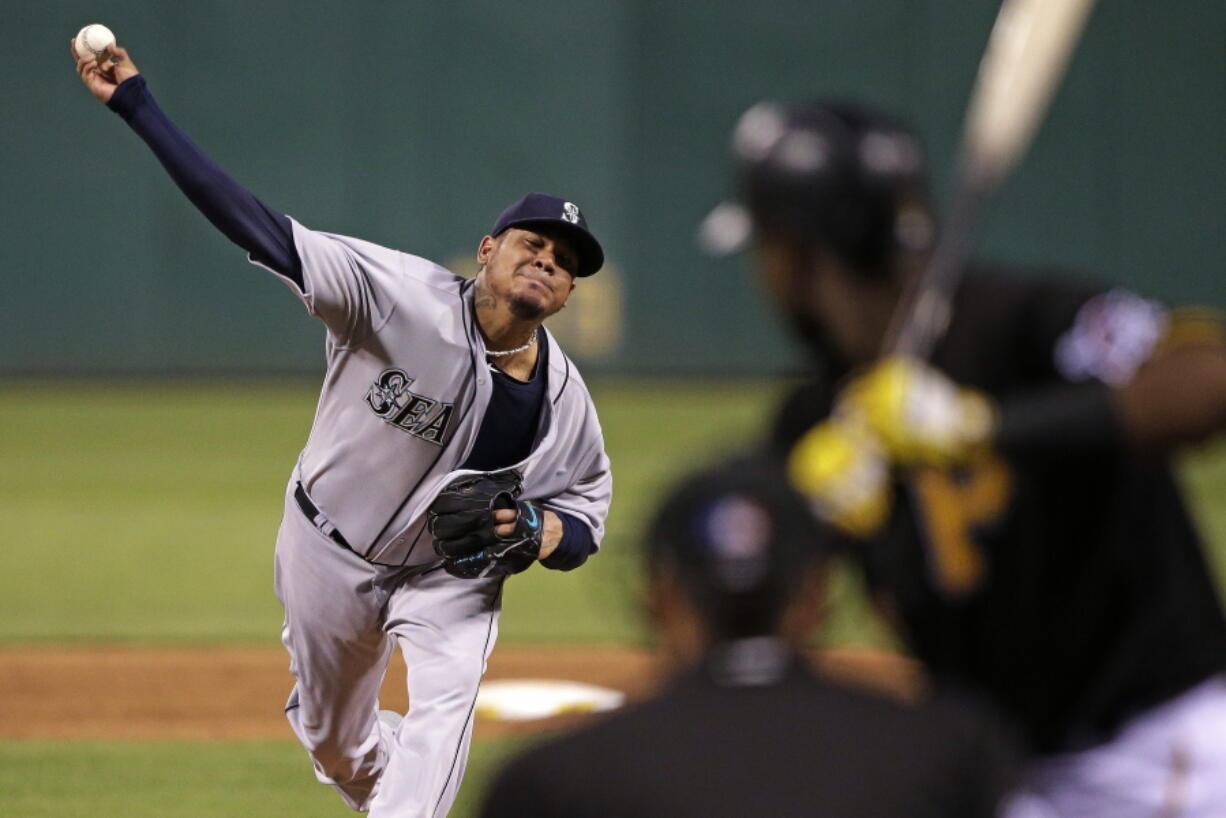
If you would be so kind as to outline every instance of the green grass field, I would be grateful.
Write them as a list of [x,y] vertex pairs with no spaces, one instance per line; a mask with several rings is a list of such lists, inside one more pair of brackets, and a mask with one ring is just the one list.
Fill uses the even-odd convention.
[[[83,742],[0,741],[0,815],[27,818],[298,818],[340,818],[354,815],[332,790],[316,783],[304,751],[293,741],[211,742]],[[484,782],[509,754],[526,743],[526,738],[475,741],[464,786],[450,815],[460,817],[475,814]]]
[[[18,382],[0,388],[0,510],[6,547],[0,553],[0,640],[72,640],[267,641],[280,627],[280,609],[271,592],[272,546],[280,516],[285,481],[308,432],[318,387],[313,383],[186,382],[66,385]],[[603,554],[583,570],[565,575],[536,570],[516,580],[502,624],[504,639],[624,641],[635,638],[633,574],[635,533],[656,494],[680,471],[754,438],[778,388],[761,381],[725,384],[617,383],[596,391],[614,469],[615,495]]]
[[[281,612],[271,592],[272,551],[284,482],[309,428],[318,385],[306,382],[216,381],[117,382],[0,382],[0,641],[275,642]],[[507,592],[502,641],[638,641],[644,638],[637,610],[636,535],[659,492],[679,473],[755,439],[782,386],[771,381],[598,381],[593,385],[614,467],[615,495],[604,552],[581,570],[567,574],[531,570]],[[221,743],[0,742],[0,814],[30,816],[318,816],[350,814],[330,791],[313,783],[306,757],[293,741]],[[1226,445],[1189,455],[1183,472],[1196,508],[1216,552],[1218,573],[1226,583]],[[843,582],[836,593],[829,641],[870,641],[882,638],[863,617],[854,588]],[[516,742],[478,742],[456,816],[468,815],[488,772]]]

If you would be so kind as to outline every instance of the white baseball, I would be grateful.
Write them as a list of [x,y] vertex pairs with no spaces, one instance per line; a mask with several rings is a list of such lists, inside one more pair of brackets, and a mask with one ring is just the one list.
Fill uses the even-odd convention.
[[107,46],[115,44],[116,40],[112,30],[101,24],[91,24],[82,28],[78,33],[74,41],[74,47],[78,55],[83,59],[87,59],[92,56],[101,58]]

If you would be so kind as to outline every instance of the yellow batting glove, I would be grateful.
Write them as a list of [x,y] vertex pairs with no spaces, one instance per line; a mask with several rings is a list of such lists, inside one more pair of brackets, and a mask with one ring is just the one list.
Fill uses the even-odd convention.
[[959,386],[938,370],[922,361],[896,356],[884,360],[849,384],[839,402],[839,412],[863,419],[882,443],[893,460],[904,465],[922,464],[944,466],[959,464],[985,448],[992,438],[998,421],[997,410],[990,398],[976,390]]
[[819,424],[806,433],[793,448],[788,458],[788,472],[791,485],[809,500],[818,516],[846,533],[864,539],[877,532],[885,523],[890,511],[889,465],[884,450],[864,425],[847,418],[835,417]]

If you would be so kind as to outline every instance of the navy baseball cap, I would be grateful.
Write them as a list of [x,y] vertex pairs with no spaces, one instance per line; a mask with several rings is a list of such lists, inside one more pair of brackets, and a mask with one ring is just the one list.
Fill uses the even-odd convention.
[[604,255],[601,245],[589,231],[585,217],[576,204],[561,198],[541,193],[529,193],[503,211],[495,222],[490,234],[495,237],[511,227],[530,227],[537,224],[561,227],[572,237],[578,257],[578,268],[575,272],[576,277],[586,277],[595,273],[604,265]]

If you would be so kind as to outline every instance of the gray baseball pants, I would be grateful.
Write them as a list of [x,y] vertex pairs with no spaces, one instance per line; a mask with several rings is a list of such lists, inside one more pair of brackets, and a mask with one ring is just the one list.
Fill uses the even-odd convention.
[[[477,689],[496,639],[502,580],[460,580],[438,570],[374,566],[331,540],[308,521],[292,497],[292,482],[276,546],[275,589],[286,613],[281,638],[290,655],[290,669],[296,680],[285,711],[291,727],[312,758],[317,779],[335,788],[350,807],[380,818],[433,818],[446,815],[456,797],[468,757]],[[409,713],[395,731],[377,721],[378,695],[395,643],[399,645],[406,661]]]

